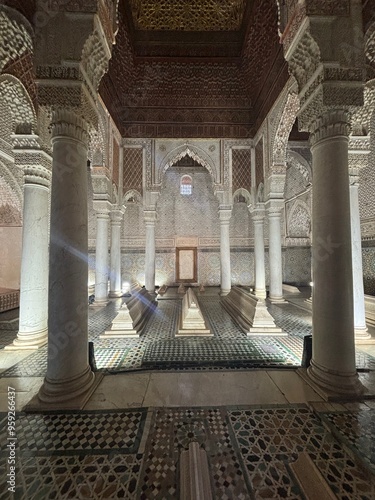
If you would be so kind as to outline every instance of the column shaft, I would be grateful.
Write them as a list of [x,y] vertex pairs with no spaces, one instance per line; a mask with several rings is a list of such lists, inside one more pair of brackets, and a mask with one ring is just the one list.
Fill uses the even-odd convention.
[[108,278],[109,274],[108,265],[108,235],[109,215],[106,213],[98,213],[97,216],[96,250],[95,265],[95,304],[106,304],[108,300]]
[[155,225],[156,213],[153,219],[151,215],[145,216],[146,234],[145,263],[145,286],[148,292],[154,293],[155,289]]
[[117,210],[111,213],[111,253],[110,260],[111,264],[110,277],[110,297],[118,297],[122,295],[121,261],[121,225],[123,212]]
[[324,388],[339,394],[357,394],[363,391],[356,372],[354,342],[352,261],[348,163],[348,118],[346,113],[338,111],[325,114],[315,122],[315,131],[312,135],[313,179],[312,250],[314,287],[313,292],[313,356],[308,372],[311,379]]
[[362,254],[361,237],[358,187],[358,183],[350,183],[350,203],[351,225],[352,251],[353,292],[354,314],[354,320],[355,338],[359,340],[372,338],[367,329],[365,315],[365,309],[362,262]]
[[86,171],[88,134],[86,123],[72,112],[62,110],[53,113],[52,123],[53,167],[51,201],[51,208],[49,296],[48,307],[49,314],[48,327],[48,360],[46,377],[38,395],[40,401],[51,406],[82,407],[82,401],[93,390],[95,377],[88,364],[88,315],[87,292],[88,275],[87,186],[87,175]]
[[261,215],[256,215],[253,217],[254,229],[254,249],[255,271],[255,294],[260,298],[266,298],[265,271],[265,262],[264,239],[264,217]]
[[230,242],[229,225],[231,214],[231,210],[219,210],[220,222],[220,252],[221,274],[221,290],[220,294],[224,296],[230,292],[231,288],[231,275],[230,252]]
[[281,215],[280,210],[274,211],[270,210],[269,213],[269,265],[270,275],[269,296],[271,301],[280,302],[284,301],[283,297],[282,284],[283,277],[282,268],[282,256],[281,233]]
[[[12,345],[6,347],[9,349],[36,349],[47,343],[48,337],[48,305],[48,224],[49,180],[36,176],[37,184],[32,182],[32,178],[37,173],[25,168],[24,200],[23,213],[22,248],[19,329],[17,336]],[[50,176],[49,172],[44,168],[45,173]]]

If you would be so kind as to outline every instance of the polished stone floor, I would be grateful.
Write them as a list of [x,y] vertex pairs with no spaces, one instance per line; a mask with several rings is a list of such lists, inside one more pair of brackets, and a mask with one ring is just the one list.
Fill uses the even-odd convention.
[[[141,339],[99,339],[99,334],[109,327],[122,301],[113,301],[103,309],[89,308],[90,339],[94,342],[97,367],[106,375],[82,412],[54,411],[37,414],[23,413],[22,408],[40,388],[46,368],[46,348],[31,352],[10,352],[3,349],[16,335],[12,314],[0,319],[0,499],[50,499],[80,498],[179,499],[179,455],[194,440],[207,451],[211,485],[214,499],[306,498],[291,466],[303,452],[307,452],[323,478],[339,499],[375,499],[375,402],[371,400],[358,403],[326,403],[299,375],[295,368],[300,365],[304,335],[311,333],[311,315],[289,303],[268,306],[276,324],[288,333],[288,337],[248,339],[220,306],[217,294],[210,290],[198,299],[215,337],[206,339],[173,339],[181,302],[174,294],[160,302]],[[7,463],[6,396],[8,386],[16,389],[17,418],[16,423],[17,449],[16,494],[11,497],[6,484]],[[372,383],[375,370],[375,348],[371,345],[356,347],[356,361],[363,381]]]

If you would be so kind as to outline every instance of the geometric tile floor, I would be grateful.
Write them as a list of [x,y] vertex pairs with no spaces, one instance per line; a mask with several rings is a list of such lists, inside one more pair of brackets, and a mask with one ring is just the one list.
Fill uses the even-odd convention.
[[[165,408],[144,408],[46,412],[42,414],[16,413],[17,453],[17,478],[15,495],[11,496],[7,489],[6,436],[4,432],[6,414],[0,412],[0,500],[14,498],[18,500],[70,499],[179,499],[180,453],[194,440],[207,451],[213,499],[264,499],[275,498],[304,499],[290,466],[302,452],[307,452],[338,499],[375,499],[375,402],[369,401],[359,404],[332,404],[317,408],[301,404],[223,407]],[[207,370],[244,369],[253,361],[265,366],[290,366],[300,363],[304,335],[311,333],[311,314],[290,304],[268,305],[277,325],[288,333],[288,337],[248,339],[220,306],[218,296],[208,295],[199,297],[201,308],[214,334],[212,339],[173,339],[181,304],[179,300],[161,300],[141,339],[99,339],[99,335],[110,325],[122,301],[111,301],[104,309],[89,309],[89,337],[94,343],[97,368],[101,370],[113,371],[149,369],[172,370]],[[44,376],[46,368],[46,346],[2,373],[0,377]],[[357,367],[363,370],[375,370],[375,358],[357,348],[356,353]],[[16,330],[0,330],[0,347],[12,341],[16,334]],[[173,365],[179,355],[187,364]]]
[[[179,498],[180,453],[194,441],[206,450],[209,466],[211,487],[214,499],[304,499],[290,466],[302,452],[307,452],[338,499],[375,499],[375,470],[374,453],[369,453],[367,466],[357,457],[363,444],[350,430],[350,422],[361,421],[366,427],[366,444],[375,438],[375,409],[370,408],[353,411],[317,413],[305,405],[267,405],[262,407],[250,406],[209,408],[157,408],[110,411],[48,412],[41,415],[17,413],[17,432],[19,439],[17,454],[17,489],[13,498],[21,500],[108,498],[175,500]],[[1,433],[0,474],[0,500],[11,498],[7,491],[6,476],[7,471],[5,445],[5,436]],[[356,453],[343,442],[337,440],[334,433],[343,432],[342,423],[357,447]]]
[[[129,339],[100,339],[99,335],[110,326],[121,304],[121,299],[110,302],[106,307],[99,309],[89,308],[89,340],[94,342],[94,347],[97,370],[113,372],[136,370],[240,370],[258,367],[287,367],[300,366],[303,347],[303,337],[311,333],[311,314],[289,303],[278,305],[268,303],[268,308],[278,326],[289,334],[285,337],[256,337],[248,338],[240,329],[220,304],[220,297],[211,291],[207,294],[201,294],[198,298],[202,312],[214,336],[210,338],[173,338],[177,326],[182,299],[160,300],[154,314],[149,321],[141,338]],[[44,347],[0,374],[0,377],[44,376],[46,369],[46,360],[47,348]],[[357,368],[364,370],[375,370],[375,358],[357,348],[356,355]],[[0,349],[13,340],[17,331],[0,330]]]

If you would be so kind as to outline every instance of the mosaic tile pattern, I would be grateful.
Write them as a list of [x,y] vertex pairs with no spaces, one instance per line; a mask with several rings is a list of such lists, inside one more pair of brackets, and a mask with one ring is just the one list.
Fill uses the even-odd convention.
[[194,340],[190,339],[182,339],[159,342],[147,345],[143,360],[143,366],[151,368],[163,366],[164,363],[170,366],[179,365],[191,366],[194,365],[223,365],[229,367],[238,363],[243,366],[255,367],[263,366],[292,365],[296,365],[300,364],[299,359],[280,345],[277,340],[264,338],[233,343],[233,342],[218,341],[195,338]]
[[286,303],[282,305],[269,304],[268,307],[269,311],[274,318],[277,325],[290,335],[303,337],[306,335],[311,335],[312,331],[311,317],[311,313],[303,310],[289,303]]
[[369,499],[375,497],[375,477],[361,468],[334,438],[315,415],[305,407],[279,407],[272,408],[236,410],[229,412],[229,420],[246,467],[248,476],[253,488],[255,498],[303,498],[300,494],[298,486],[287,464],[296,461],[299,453],[306,451],[314,462],[333,491],[339,499]]
[[[135,453],[138,449],[146,414],[145,408],[128,412],[88,412],[82,411],[78,413],[45,413],[41,415],[27,414],[19,414],[16,423],[16,432],[18,447],[24,454],[28,453],[39,454],[49,452],[53,453],[68,454],[74,451],[90,450],[93,454],[103,451],[108,452],[114,448],[120,453]],[[5,426],[0,434],[1,451],[0,456],[6,454],[5,447],[7,438]]]
[[[136,489],[142,455],[93,455],[29,457],[19,457],[17,463],[17,481],[16,492],[12,498],[19,500],[76,499],[83,499],[87,498],[96,500],[120,498],[130,500],[134,500],[134,493]],[[0,484],[0,500],[9,500],[9,493],[6,489],[4,468],[0,466],[1,479]]]
[[204,446],[207,453],[211,472],[213,494],[215,499],[249,499],[249,487],[244,478],[239,455],[233,445],[227,422],[225,409],[155,409],[153,417],[152,428],[146,445],[145,456],[138,488],[138,498],[142,500],[156,499],[173,500],[179,497],[179,459],[181,451],[188,448],[190,442],[197,441]]
[[[311,314],[287,302],[281,305],[269,304],[269,310],[275,319],[276,324],[288,333],[288,337],[258,337],[248,338],[239,328],[230,316],[220,305],[220,298],[215,288],[208,288],[206,292],[197,295],[200,306],[209,326],[214,334],[214,338],[184,338],[174,339],[181,306],[181,298],[172,298],[165,300],[160,300],[154,314],[148,323],[141,338],[125,339],[102,339],[98,336],[109,327],[121,305],[122,299],[112,301],[105,307],[97,309],[90,307],[88,320],[89,328],[89,340],[94,342],[95,360],[98,369],[110,372],[146,369],[169,370],[218,370],[233,369],[238,370],[252,368],[258,366],[295,366],[300,364],[303,348],[303,337],[312,331]],[[0,377],[44,376],[47,368],[47,346],[30,355],[16,365],[1,373]],[[375,358],[357,348],[356,353],[356,366],[362,370],[375,370]],[[3,331],[7,337],[10,344],[12,332]]]
[[[16,424],[18,440],[17,459],[17,489],[14,497],[18,500],[109,498],[174,500],[179,497],[180,455],[193,440],[207,451],[213,499],[218,500],[277,498],[305,499],[289,466],[303,452],[307,452],[337,497],[346,500],[375,498],[374,435],[375,409],[332,413],[315,414],[304,405],[269,405],[260,407],[210,408],[163,408],[114,411],[49,412],[42,415],[18,413]],[[0,433],[0,500],[7,499],[5,435]],[[368,451],[368,467],[363,467],[357,456]],[[0,429],[5,427],[6,413],[0,415]],[[347,443],[352,441],[353,454],[347,453]],[[343,444],[336,440],[332,433],[343,439]],[[146,415],[151,425],[146,426]]]
[[[14,498],[21,500],[40,499],[85,498],[99,499],[106,498],[119,498],[134,499],[142,457],[138,452],[142,437],[147,409],[117,412],[105,411],[71,413],[61,413],[51,412],[40,415],[17,413],[16,427],[17,443],[17,486]],[[8,499],[6,480],[6,467],[5,463],[7,452],[0,452],[0,493],[0,499]],[[0,436],[1,450],[5,449],[6,436],[3,431]],[[6,417],[3,413],[1,425]]]
[[17,331],[11,330],[1,330],[0,328],[0,349],[2,349],[6,346],[12,343],[13,341],[17,336]]
[[321,413],[319,415],[331,430],[335,436],[336,436],[347,445],[347,447],[362,458],[367,466],[375,473],[375,409],[364,411],[329,413]]
[[0,374],[0,377],[20,377],[24,376],[37,377],[44,377],[46,373],[47,367],[47,346],[40,348],[40,349],[7,370]]

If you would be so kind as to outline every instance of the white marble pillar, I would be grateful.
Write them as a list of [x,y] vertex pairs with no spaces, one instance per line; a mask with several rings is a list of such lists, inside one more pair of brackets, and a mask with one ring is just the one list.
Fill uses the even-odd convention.
[[146,290],[150,293],[155,293],[155,257],[156,253],[155,236],[155,225],[157,218],[156,211],[152,210],[145,210],[144,215],[146,230],[146,236],[145,259],[145,284]]
[[19,330],[13,343],[5,348],[9,350],[20,349],[36,349],[46,344],[48,339],[48,257],[49,195],[51,173],[47,168],[40,166],[25,166],[24,171],[24,191],[21,268]]
[[254,236],[254,247],[255,281],[255,295],[262,299],[266,298],[265,268],[265,261],[264,238],[264,209],[255,209],[253,212]]
[[353,289],[350,210],[348,164],[348,135],[349,131],[348,114],[344,111],[327,111],[314,122],[311,136],[313,167],[312,253],[314,282],[313,293],[313,351],[311,363],[308,372],[310,379],[330,393],[348,396],[361,394],[363,390],[356,371],[355,358],[353,309]]
[[116,207],[111,212],[111,239],[110,262],[110,289],[109,296],[113,298],[122,296],[121,258],[121,227],[124,211],[124,207]]
[[351,225],[352,251],[353,292],[354,322],[355,340],[358,341],[371,339],[371,336],[368,332],[365,316],[365,303],[363,279],[362,256],[361,234],[358,189],[358,175],[350,175],[350,203]]
[[108,239],[109,217],[109,210],[97,210],[96,252],[95,259],[95,299],[94,306],[100,306],[108,304],[108,279],[109,275],[108,260]]
[[282,286],[283,277],[282,262],[281,226],[281,210],[279,206],[275,208],[271,205],[268,209],[269,233],[269,271],[270,275],[269,296],[271,302],[284,302]]
[[88,271],[87,166],[88,124],[72,111],[58,110],[52,113],[52,140],[53,154],[51,200],[51,227],[50,232],[48,324],[48,351],[47,374],[38,394],[39,406],[53,408],[82,408],[96,386],[94,374],[91,370],[88,361],[88,314],[87,293]]
[[231,215],[231,209],[225,208],[226,209],[219,208],[220,230],[220,252],[221,274],[221,288],[220,295],[225,296],[230,292],[231,288],[231,275],[230,252],[230,243],[229,226]]

